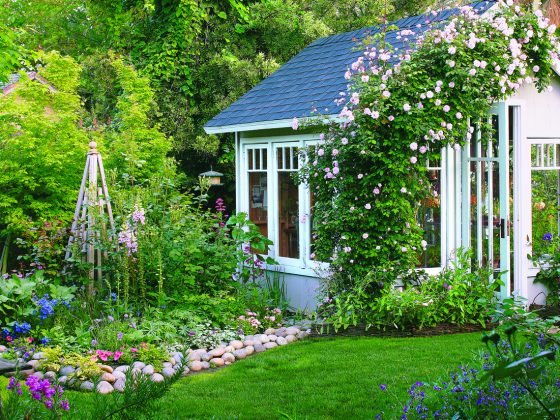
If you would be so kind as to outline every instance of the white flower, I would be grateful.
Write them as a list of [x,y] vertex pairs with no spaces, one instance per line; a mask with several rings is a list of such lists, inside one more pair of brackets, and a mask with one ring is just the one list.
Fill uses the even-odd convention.
[[417,162],[417,158],[414,156],[413,155],[410,159],[410,161],[412,164],[416,164]]
[[293,130],[297,130],[299,127],[299,122],[297,118],[298,117],[294,117],[292,121],[292,128]]
[[385,98],[389,98],[391,95],[391,93],[389,91],[385,90],[385,92],[384,90],[382,94]]
[[410,144],[410,149],[414,151],[417,150],[418,146],[416,142],[414,142]]
[[425,249],[426,249],[427,245],[427,241],[423,240],[422,239],[421,244],[422,248]]
[[367,239],[369,237],[368,233],[364,233],[362,236],[363,239]]
[[410,104],[406,103],[403,105],[403,109],[405,112],[409,112],[411,109],[411,108]]
[[402,193],[406,193],[407,191],[408,190],[404,187],[402,187],[400,191]]
[[445,105],[443,108],[444,113],[445,112],[449,112],[450,111],[450,107],[449,105]]

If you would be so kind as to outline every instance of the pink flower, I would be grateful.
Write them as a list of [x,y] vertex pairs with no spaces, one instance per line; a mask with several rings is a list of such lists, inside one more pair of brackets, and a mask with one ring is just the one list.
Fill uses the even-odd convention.
[[456,118],[458,119],[462,119],[462,115],[461,112],[457,112],[456,114]]
[[119,360],[123,353],[119,351],[115,351],[114,356],[114,361],[115,361]]
[[373,193],[376,195],[378,195],[380,192],[379,188],[375,187],[377,188],[374,188]]
[[367,75],[362,75],[361,78],[362,82],[367,83],[369,80],[369,76]]
[[450,46],[448,49],[448,53],[451,55],[455,54],[457,49],[456,48],[455,46]]
[[297,118],[298,117],[294,117],[292,121],[292,128],[293,130],[297,130],[299,127],[299,122]]
[[362,179],[363,178],[363,174],[359,173],[361,174],[358,174],[357,177],[358,179]]
[[450,111],[450,107],[449,105],[445,105],[443,108],[444,113],[445,112],[449,112]]
[[133,347],[129,349],[131,350],[130,351],[133,353],[139,352],[138,351],[138,349]]
[[385,98],[389,98],[391,95],[391,93],[389,91],[385,90],[385,92],[384,90],[382,94]]
[[432,91],[428,91],[426,94],[426,97],[430,99],[434,97],[434,93]]
[[371,117],[374,119],[378,119],[380,114],[379,113],[378,111],[372,111],[371,113]]
[[533,70],[534,74],[535,73],[539,72],[540,68],[538,65],[535,65],[532,70]]
[[342,138],[341,140],[341,144],[343,145],[347,145],[348,143],[348,139],[346,138]]
[[417,162],[417,158],[414,156],[413,155],[410,159],[410,161],[412,164],[416,164]]
[[403,105],[403,109],[405,112],[409,112],[411,109],[411,108],[410,104],[406,103]]
[[407,252],[407,248],[406,247],[402,247],[401,250],[403,253],[406,252]]
[[371,209],[371,205],[372,204],[368,203],[364,205],[365,209],[369,210]]
[[406,193],[407,191],[408,190],[404,187],[402,187],[400,191],[402,193]]
[[363,239],[367,239],[369,237],[368,233],[364,233],[362,236]]
[[472,68],[474,69],[470,69],[469,72],[470,75],[473,76],[476,74],[476,69]]
[[317,153],[319,157],[320,156],[323,156],[324,154],[324,149],[320,148]]
[[426,153],[427,149],[425,146],[421,146],[419,149],[420,153],[422,154]]
[[332,156],[336,156],[339,152],[337,149],[333,149],[332,154]]
[[392,115],[390,115],[388,118],[389,121],[392,121],[396,118]]
[[410,144],[410,149],[414,151],[418,149],[418,146],[416,142],[414,142]]

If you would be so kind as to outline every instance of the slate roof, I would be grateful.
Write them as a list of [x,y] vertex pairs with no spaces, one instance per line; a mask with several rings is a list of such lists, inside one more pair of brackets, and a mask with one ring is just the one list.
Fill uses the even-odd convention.
[[[235,130],[227,127],[247,124],[305,117],[310,115],[314,106],[323,115],[331,115],[338,114],[341,108],[334,103],[340,91],[345,91],[348,83],[343,77],[348,66],[363,53],[356,49],[357,41],[376,33],[380,27],[376,26],[357,30],[318,39],[282,66],[274,73],[262,81],[238,100],[208,122],[204,128],[209,132],[230,132]],[[448,20],[452,16],[458,13],[458,8],[441,11],[437,15],[426,14],[401,19],[391,23],[401,30],[409,29],[415,32],[411,39],[428,29],[430,24]],[[493,0],[471,3],[474,10],[481,14],[497,3]],[[395,49],[404,47],[403,40],[397,39],[396,31],[387,32],[386,39]]]

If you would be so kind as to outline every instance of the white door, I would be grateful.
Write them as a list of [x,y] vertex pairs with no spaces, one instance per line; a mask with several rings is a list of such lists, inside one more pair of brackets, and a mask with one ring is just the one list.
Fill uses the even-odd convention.
[[472,250],[474,264],[492,269],[496,278],[500,278],[503,283],[499,291],[502,297],[508,296],[511,291],[511,245],[512,219],[510,213],[510,142],[509,117],[508,109],[504,103],[500,103],[490,112],[485,128],[478,124],[473,124],[476,128],[469,143],[462,150],[462,173],[469,176],[462,176],[462,226],[461,230],[462,246]]

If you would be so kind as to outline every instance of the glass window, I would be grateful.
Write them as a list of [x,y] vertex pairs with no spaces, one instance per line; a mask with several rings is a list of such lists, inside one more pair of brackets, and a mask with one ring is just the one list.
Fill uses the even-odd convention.
[[268,237],[268,211],[267,200],[268,196],[267,191],[267,167],[268,159],[267,154],[268,152],[266,148],[255,148],[247,150],[247,155],[248,181],[249,189],[248,193],[249,201],[249,218],[257,225],[264,236]]
[[559,207],[560,193],[560,145],[556,144],[533,144],[531,149],[532,169],[531,173],[532,203],[532,249],[535,254],[540,254],[553,252],[551,240],[559,234],[560,218]]
[[300,254],[299,249],[299,187],[293,177],[295,172],[299,169],[299,163],[297,147],[280,147],[276,148],[277,156],[278,205],[278,257],[299,258]]
[[418,212],[418,221],[420,226],[424,232],[424,239],[427,244],[425,249],[420,251],[419,260],[417,267],[424,268],[441,267],[441,168],[440,161],[430,161],[428,164],[429,195],[423,200]]

